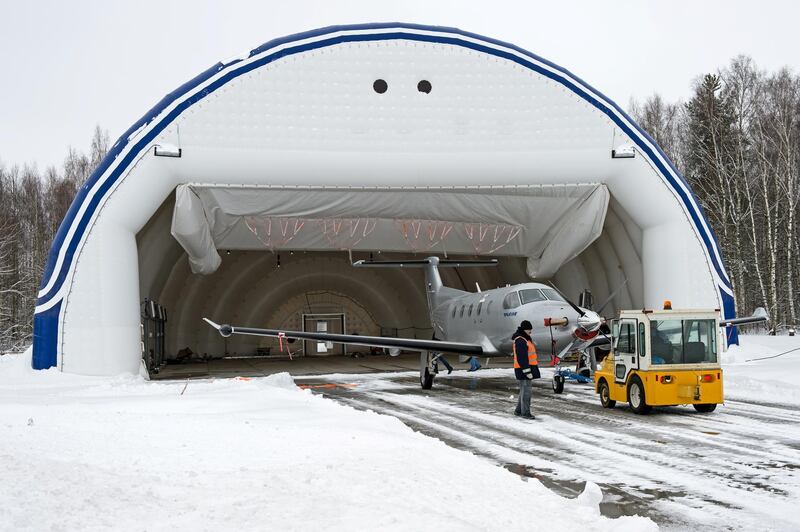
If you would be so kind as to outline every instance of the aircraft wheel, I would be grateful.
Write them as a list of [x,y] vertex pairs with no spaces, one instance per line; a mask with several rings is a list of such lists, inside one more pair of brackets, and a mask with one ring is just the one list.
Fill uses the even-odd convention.
[[650,412],[651,408],[646,402],[645,393],[642,381],[641,381],[637,375],[631,381],[628,388],[628,401],[633,412],[640,415],[647,414]]
[[420,384],[422,389],[428,390],[432,389],[434,379],[435,375],[431,373],[429,368],[430,364],[430,355],[426,353],[422,353],[420,359]]
[[614,408],[616,404],[616,401],[610,399],[610,391],[608,383],[604,380],[600,382],[598,389],[600,397],[601,405],[605,408]]
[[565,378],[561,375],[554,375],[552,384],[554,393],[557,394],[561,394],[564,389]]
[[708,413],[713,412],[716,408],[717,404],[695,404],[693,405],[696,411],[700,413]]

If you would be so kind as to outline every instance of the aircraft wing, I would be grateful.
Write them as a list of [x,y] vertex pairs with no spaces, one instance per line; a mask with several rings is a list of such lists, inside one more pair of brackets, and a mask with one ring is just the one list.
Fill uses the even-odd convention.
[[455,260],[439,259],[432,263],[432,258],[426,259],[398,260],[359,260],[352,264],[356,267],[385,268],[406,268],[413,267],[417,268],[426,266],[432,264],[439,267],[473,267],[498,266],[498,259],[478,260]]
[[355,345],[375,347],[403,349],[422,352],[428,351],[464,355],[472,355],[479,356],[483,354],[483,349],[480,345],[455,342],[388,337],[379,337],[325,333],[294,331],[288,331],[221,325],[206,318],[202,318],[210,325],[219,331],[223,337],[228,337],[234,334],[274,337],[280,337]]
[[720,327],[734,326],[765,322],[769,320],[768,314],[764,308],[760,307],[754,311],[753,315],[747,317],[735,318],[727,320],[721,320],[719,323]]

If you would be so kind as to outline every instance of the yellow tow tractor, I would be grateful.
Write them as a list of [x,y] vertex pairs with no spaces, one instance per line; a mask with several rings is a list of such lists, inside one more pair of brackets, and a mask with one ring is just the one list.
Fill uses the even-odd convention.
[[612,324],[612,349],[595,373],[595,387],[603,407],[612,409],[618,401],[627,401],[635,414],[646,414],[655,406],[670,406],[690,404],[699,412],[706,413],[714,411],[717,405],[723,402],[723,372],[719,361],[722,342],[721,327],[767,321],[767,313],[762,309],[757,309],[753,316],[722,321],[719,310],[673,310],[667,300],[664,310],[622,310]]

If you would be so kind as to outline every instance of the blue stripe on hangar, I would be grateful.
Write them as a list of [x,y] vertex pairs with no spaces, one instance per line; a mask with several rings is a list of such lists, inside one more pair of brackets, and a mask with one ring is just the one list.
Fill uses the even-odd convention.
[[[37,304],[41,306],[57,295],[67,275],[79,242],[103,197],[145,147],[184,111],[235,78],[283,57],[342,43],[401,39],[454,45],[468,48],[515,62],[565,86],[605,114],[636,143],[640,150],[647,154],[684,203],[706,247],[717,274],[726,287],[730,288],[730,282],[715,252],[719,245],[713,232],[704,228],[705,217],[702,208],[688,185],[684,191],[685,181],[656,143],[613,102],[565,69],[514,45],[457,29],[398,23],[384,23],[326,27],[273,40],[251,51],[249,57],[260,54],[276,46],[337,32],[397,28],[433,32],[451,33],[511,49],[542,63],[563,74],[562,76],[509,52],[454,37],[398,32],[371,34],[342,35],[284,49],[232,70],[202,90],[183,101],[140,139],[103,183],[92,198],[67,246],[57,279],[50,290],[38,299]],[[195,88],[220,72],[239,64],[241,59],[226,64],[218,63],[166,96],[121,136],[78,193],[58,231],[51,247],[42,281],[43,289],[53,275],[58,255],[65,242],[69,229],[92,188],[127,147],[130,135],[148,124],[169,106]],[[55,343],[47,342],[47,351],[53,351],[49,357],[55,366]],[[608,106],[624,116],[633,128],[620,118]],[[48,326],[36,319],[37,324],[46,327],[53,325],[48,319]],[[591,92],[579,87],[572,80],[586,86]],[[659,155],[669,163],[669,170],[661,161]],[[727,295],[720,289],[721,297]],[[673,171],[680,183],[673,177]]]

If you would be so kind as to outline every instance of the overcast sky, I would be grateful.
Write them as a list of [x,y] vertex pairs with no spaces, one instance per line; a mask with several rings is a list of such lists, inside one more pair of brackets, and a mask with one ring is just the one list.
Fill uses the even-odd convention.
[[332,24],[397,21],[452,26],[513,43],[570,70],[627,109],[631,96],[641,99],[657,91],[670,100],[687,99],[691,81],[702,73],[715,70],[740,53],[752,56],[760,67],[769,71],[784,66],[800,71],[799,2],[690,0],[650,1],[536,1],[342,0],[235,1],[167,0],[106,1],[72,0],[30,1],[0,0],[0,58],[3,66],[0,81],[0,161],[6,165],[36,162],[40,168],[61,164],[69,145],[87,152],[95,123],[108,130],[113,141],[163,96],[218,61],[253,48],[273,38]]

